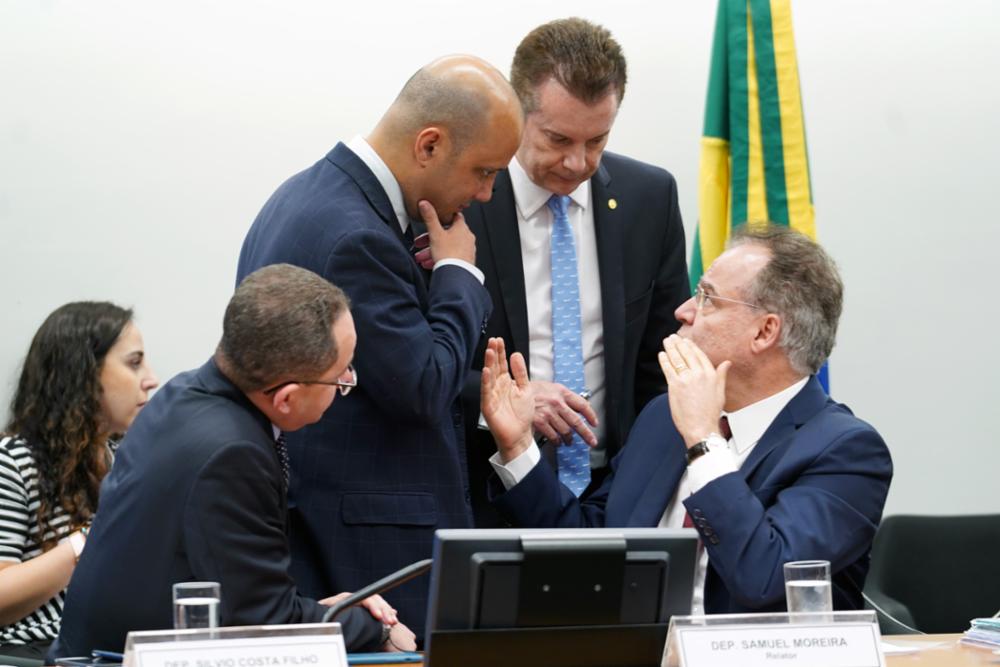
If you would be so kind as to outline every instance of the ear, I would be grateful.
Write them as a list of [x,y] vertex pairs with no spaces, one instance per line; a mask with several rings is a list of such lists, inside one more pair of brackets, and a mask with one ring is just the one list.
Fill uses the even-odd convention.
[[415,159],[420,166],[425,167],[434,159],[439,157],[447,151],[449,140],[447,134],[442,128],[431,126],[425,128],[418,133],[414,145]]
[[278,414],[287,415],[291,413],[292,409],[292,404],[295,399],[295,394],[301,385],[293,383],[283,387],[273,394],[271,398],[272,407]]
[[776,348],[780,340],[782,326],[782,322],[780,316],[774,313],[768,313],[759,322],[756,334],[752,342],[751,346],[753,353],[761,353],[772,348]]

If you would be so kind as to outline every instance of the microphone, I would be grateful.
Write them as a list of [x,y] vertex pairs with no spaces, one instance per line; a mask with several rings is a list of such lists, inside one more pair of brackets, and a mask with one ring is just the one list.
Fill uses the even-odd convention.
[[372,583],[331,606],[324,614],[321,622],[329,622],[345,610],[357,604],[370,596],[388,591],[428,571],[433,563],[433,559],[425,559],[411,564]]

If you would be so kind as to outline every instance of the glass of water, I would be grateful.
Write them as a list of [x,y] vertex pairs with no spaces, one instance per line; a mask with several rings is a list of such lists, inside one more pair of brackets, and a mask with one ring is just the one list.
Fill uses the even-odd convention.
[[823,560],[789,562],[784,564],[784,573],[787,607],[789,612],[833,612],[830,572],[830,562]]
[[181,582],[173,585],[174,629],[211,628],[217,628],[219,621],[220,584],[216,582]]

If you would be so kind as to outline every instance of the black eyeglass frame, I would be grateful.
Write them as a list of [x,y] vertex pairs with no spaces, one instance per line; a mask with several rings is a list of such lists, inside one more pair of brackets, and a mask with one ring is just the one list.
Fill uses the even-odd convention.
[[331,381],[311,380],[288,380],[261,391],[265,395],[271,395],[287,385],[293,384],[334,386],[338,388],[341,396],[347,396],[357,386],[358,380],[357,373],[352,364],[348,366],[345,372],[351,372],[352,379],[347,382],[340,380]]

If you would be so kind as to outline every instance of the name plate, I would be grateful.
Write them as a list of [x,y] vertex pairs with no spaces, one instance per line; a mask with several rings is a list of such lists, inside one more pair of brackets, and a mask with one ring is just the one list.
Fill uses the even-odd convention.
[[826,667],[884,667],[884,660],[880,648],[880,637],[877,626],[871,622],[804,623],[793,620],[787,624],[768,624],[756,625],[746,622],[732,625],[690,626],[676,628],[677,653],[681,667],[812,667],[819,665]]
[[141,667],[347,667],[346,648],[341,634],[314,635],[251,637],[216,639],[203,639],[135,644],[132,664]]

